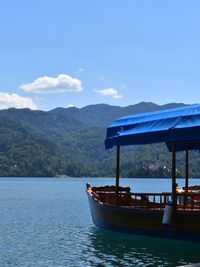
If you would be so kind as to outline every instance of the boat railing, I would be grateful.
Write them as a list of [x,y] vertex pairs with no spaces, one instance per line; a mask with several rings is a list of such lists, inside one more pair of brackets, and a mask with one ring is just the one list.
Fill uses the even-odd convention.
[[[101,203],[110,205],[115,206],[117,202],[120,207],[135,208],[152,209],[159,210],[163,210],[168,203],[172,200],[172,194],[167,192],[157,193],[131,193],[128,187],[126,188],[121,187],[121,189],[118,193],[118,201],[117,196],[114,187],[95,187],[97,188],[92,188],[93,196]],[[176,193],[176,202],[177,204],[175,208],[176,210],[191,211],[200,211],[200,192],[185,192],[183,193]]]
[[176,196],[177,209],[182,210],[199,210],[200,212],[200,192],[194,192],[193,191],[189,192],[177,193]]
[[[131,205],[133,205],[136,207],[144,207],[154,209],[160,209],[160,210],[164,209],[167,204],[172,201],[172,194],[170,193],[165,192],[161,193],[131,193],[131,198],[132,200]],[[187,211],[191,210],[191,211],[195,210],[199,210],[200,212],[200,193],[190,192],[185,192],[183,193],[177,193],[175,197],[176,201],[175,200],[176,205],[175,209],[178,210],[183,210]]]

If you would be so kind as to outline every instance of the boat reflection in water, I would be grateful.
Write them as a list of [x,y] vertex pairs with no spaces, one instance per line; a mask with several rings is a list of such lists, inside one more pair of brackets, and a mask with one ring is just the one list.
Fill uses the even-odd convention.
[[[107,186],[93,187],[88,184],[86,190],[88,197],[93,221],[96,226],[112,230],[123,231],[130,233],[157,236],[179,239],[186,239],[200,241],[200,186],[190,187],[188,183],[189,171],[189,165],[188,158],[189,150],[200,150],[200,105],[194,105],[186,107],[128,116],[114,121],[108,128],[105,142],[106,150],[116,146],[117,150],[116,163],[116,183],[112,186]],[[172,185],[171,192],[153,193],[148,193],[130,192],[130,187],[122,187],[119,185],[120,169],[120,146],[142,144],[160,143],[165,142],[172,155]],[[178,191],[176,180],[176,151],[185,151],[185,183],[184,190]]]
[[178,266],[186,264],[198,262],[199,258],[200,245],[195,242],[166,239],[150,237],[135,235],[130,235],[118,233],[114,233],[106,230],[101,230],[97,228],[93,228],[90,235],[91,245],[93,248],[90,253],[91,253],[90,257],[97,263],[98,262],[100,266]]

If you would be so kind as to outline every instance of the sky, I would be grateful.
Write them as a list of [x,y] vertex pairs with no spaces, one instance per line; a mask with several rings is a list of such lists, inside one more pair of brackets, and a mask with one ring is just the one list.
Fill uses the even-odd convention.
[[200,102],[200,1],[192,0],[84,0],[0,0],[0,109],[5,109],[10,107],[49,110],[59,107],[65,107],[75,106],[80,108],[88,105],[102,103],[119,106],[129,106],[143,101],[152,102],[160,105],[173,102],[191,104]]

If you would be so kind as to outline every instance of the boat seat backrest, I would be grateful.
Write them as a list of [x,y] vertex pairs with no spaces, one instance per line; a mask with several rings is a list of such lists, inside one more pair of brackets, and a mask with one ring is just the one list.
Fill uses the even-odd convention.
[[[92,191],[97,192],[116,192],[116,187],[114,186],[110,186],[106,185],[108,186],[93,187],[92,186]],[[124,191],[125,193],[128,192],[126,193],[130,192],[130,187],[121,187],[121,185],[118,189],[118,191],[123,193]]]

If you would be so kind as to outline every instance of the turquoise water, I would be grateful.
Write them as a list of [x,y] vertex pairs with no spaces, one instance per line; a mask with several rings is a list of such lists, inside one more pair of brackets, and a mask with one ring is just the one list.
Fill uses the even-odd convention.
[[[200,262],[200,243],[153,238],[116,233],[98,229],[93,225],[85,192],[85,183],[88,182],[94,185],[100,185],[111,184],[115,181],[112,179],[80,179],[70,178],[66,179],[46,178],[0,178],[0,266],[33,266],[37,267],[44,266],[100,266],[176,266],[188,263]],[[158,192],[170,190],[170,180],[166,179],[123,179],[121,184],[126,185],[131,185],[133,191],[139,191]],[[196,180],[190,180],[190,184],[200,184],[200,179]],[[180,180],[178,184],[182,185],[184,181]]]

